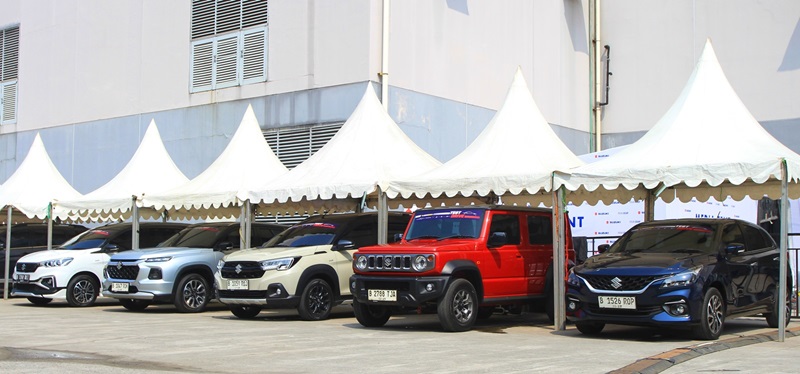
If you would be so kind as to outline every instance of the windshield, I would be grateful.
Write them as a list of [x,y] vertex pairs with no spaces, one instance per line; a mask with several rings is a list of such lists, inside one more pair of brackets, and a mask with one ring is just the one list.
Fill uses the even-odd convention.
[[180,247],[203,248],[212,248],[215,244],[221,232],[220,228],[208,226],[193,226],[182,230],[157,246],[158,247]]
[[665,225],[661,226],[644,226],[630,231],[610,247],[608,253],[636,253],[640,252],[653,253],[710,253],[716,251],[713,246],[714,238],[714,231],[712,226],[708,225]]
[[463,209],[459,210],[449,209],[442,209],[440,210],[428,210],[415,213],[405,239],[408,241],[418,239],[436,239],[459,238],[479,238],[483,223],[484,209]]
[[337,225],[332,223],[316,222],[295,225],[286,230],[263,245],[262,247],[299,247],[321,245],[331,244],[336,233]]
[[60,246],[59,249],[78,250],[102,247],[107,241],[111,234],[108,230],[97,229],[95,230],[90,230],[72,238]]

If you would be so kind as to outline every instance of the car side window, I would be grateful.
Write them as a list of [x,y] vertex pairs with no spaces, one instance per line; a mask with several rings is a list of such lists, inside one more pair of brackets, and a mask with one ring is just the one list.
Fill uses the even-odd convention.
[[[131,250],[132,244],[132,235],[131,231],[126,231],[109,241],[109,244],[116,245],[119,251]],[[140,234],[140,238],[145,235],[141,234],[145,231],[141,229]],[[140,247],[143,247],[140,242]]]
[[529,244],[545,245],[553,243],[552,233],[551,218],[546,216],[528,216],[527,221],[529,240]]
[[507,244],[517,245],[520,244],[520,236],[519,219],[517,215],[499,214],[492,215],[492,221],[490,227],[490,236],[496,232],[504,232],[507,239]]
[[377,244],[377,222],[368,222],[357,225],[348,232],[343,235],[339,240],[350,240],[354,245],[354,249]]
[[256,227],[252,227],[251,246],[254,247],[259,247],[271,239],[276,233],[272,230],[268,228]]
[[[181,228],[164,228],[158,227],[154,228],[140,228],[139,248],[149,248],[156,247],[160,243],[171,237],[171,236],[180,231]],[[128,235],[129,239],[128,243],[128,248],[130,248],[130,235]]]
[[721,239],[721,243],[724,248],[734,243],[739,244],[746,245],[744,238],[738,224],[732,223],[734,224],[729,224],[723,227]]
[[746,242],[746,251],[757,251],[771,247],[771,243],[765,241],[764,237],[759,229],[746,225],[742,225],[742,228]]

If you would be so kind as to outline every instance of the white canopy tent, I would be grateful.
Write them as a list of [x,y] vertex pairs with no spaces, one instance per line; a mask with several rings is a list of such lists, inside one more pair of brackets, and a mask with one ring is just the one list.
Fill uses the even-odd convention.
[[[77,215],[82,219],[91,220],[117,219],[126,218],[132,215],[137,205],[141,207],[141,201],[144,196],[166,190],[188,182],[188,180],[175,164],[165,148],[154,120],[152,119],[139,146],[134,154],[126,165],[119,173],[104,185],[85,195],[76,199],[59,201],[54,208],[54,216],[64,218]],[[159,217],[159,212],[152,210],[142,210],[139,215],[145,218],[155,218]]]
[[251,212],[248,197],[244,196],[245,192],[267,184],[281,178],[288,170],[275,155],[263,135],[251,105],[248,107],[241,122],[226,148],[210,166],[195,178],[188,182],[161,193],[149,194],[144,197],[144,205],[160,210],[166,210],[171,217],[190,218],[218,218],[239,215],[243,225],[242,248],[249,247]]
[[428,171],[440,165],[438,161],[418,147],[394,122],[378,100],[371,85],[367,85],[364,95],[352,114],[332,139],[312,156],[289,172],[283,177],[247,193],[244,198],[260,203],[259,210],[263,212],[294,214],[294,212],[330,210],[348,211],[358,209],[366,195],[378,193],[379,199],[378,208],[384,218],[386,208],[384,192],[388,182]]
[[[63,177],[52,162],[44,146],[39,134],[37,133],[27,155],[17,169],[0,188],[0,207],[7,207],[7,220],[6,241],[10,246],[13,221],[12,212],[15,208],[24,215],[23,219],[46,220],[50,223],[51,201],[63,199],[77,199],[80,195]],[[10,251],[6,248],[5,255],[4,298],[8,298]],[[52,246],[50,235],[48,241],[48,248]]]
[[[677,198],[684,202],[693,197],[705,202],[710,196],[721,202],[728,196],[738,199],[747,196],[757,199],[764,195],[782,198],[781,259],[782,263],[781,280],[786,280],[786,256],[787,236],[785,215],[788,211],[788,197],[800,197],[800,156],[786,147],[766,132],[745,107],[725,77],[709,41],[707,41],[702,54],[682,93],[663,117],[640,139],[607,159],[554,175],[554,187],[562,187],[569,191],[569,199],[575,202],[628,201],[632,198],[645,199],[646,220],[652,219],[652,209],[655,198],[660,197],[667,202]],[[783,341],[785,310],[782,299],[779,338]],[[781,295],[786,293],[786,282],[781,282]]]
[[420,199],[444,197],[482,197],[501,196],[504,203],[530,204],[551,203],[552,175],[553,170],[566,170],[584,164],[566,146],[554,132],[542,114],[535,102],[520,69],[518,68],[503,104],[481,134],[462,152],[439,167],[409,179],[391,181],[386,191],[390,199],[416,197]]

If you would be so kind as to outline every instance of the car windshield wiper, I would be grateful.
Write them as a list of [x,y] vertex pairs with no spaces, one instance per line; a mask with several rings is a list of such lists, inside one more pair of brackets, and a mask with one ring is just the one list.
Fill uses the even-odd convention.
[[474,239],[474,237],[473,236],[465,235],[452,235],[450,236],[442,237],[438,239],[438,241],[447,240],[445,239],[462,238],[467,238]]
[[705,251],[689,248],[680,248],[682,249],[678,249],[670,251],[670,253],[701,253]]
[[424,235],[422,236],[416,237],[411,239],[407,239],[408,241],[422,239],[437,239],[440,237],[436,235]]

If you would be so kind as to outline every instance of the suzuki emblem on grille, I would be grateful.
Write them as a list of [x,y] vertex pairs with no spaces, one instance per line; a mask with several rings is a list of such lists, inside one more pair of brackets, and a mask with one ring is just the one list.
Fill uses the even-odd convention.
[[236,268],[235,266],[235,271],[237,274],[241,273],[242,269],[242,268],[241,264],[237,264]]
[[384,258],[384,267],[388,267],[387,268],[392,266],[392,258],[389,256],[388,256]]
[[615,289],[619,289],[622,285],[621,281],[622,280],[617,277],[616,277],[611,280],[611,284]]
[[119,271],[122,267],[122,265],[121,261],[119,261],[116,266],[116,267]]
[[26,264],[22,263],[24,264],[21,264],[21,270],[23,273],[26,269]]

